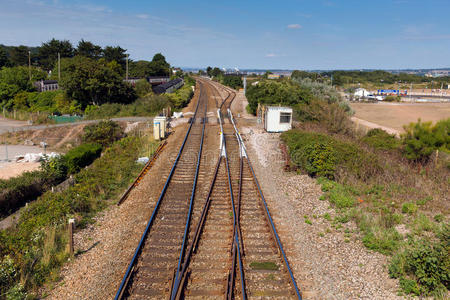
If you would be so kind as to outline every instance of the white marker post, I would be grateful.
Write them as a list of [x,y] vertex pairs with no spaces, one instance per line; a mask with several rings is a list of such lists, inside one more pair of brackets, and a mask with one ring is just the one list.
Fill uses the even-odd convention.
[[69,219],[68,223],[69,241],[69,252],[72,257],[74,254],[74,243],[73,236],[75,221],[75,219]]

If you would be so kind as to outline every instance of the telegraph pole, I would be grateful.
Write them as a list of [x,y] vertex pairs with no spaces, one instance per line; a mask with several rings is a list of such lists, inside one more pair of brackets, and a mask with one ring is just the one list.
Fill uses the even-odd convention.
[[60,54],[58,51],[58,81],[60,81]]
[[29,79],[31,82],[31,51],[28,51],[28,55],[29,69]]
[[129,54],[127,54],[126,59],[126,81],[128,81],[128,72],[129,72],[128,68],[130,68],[128,66]]

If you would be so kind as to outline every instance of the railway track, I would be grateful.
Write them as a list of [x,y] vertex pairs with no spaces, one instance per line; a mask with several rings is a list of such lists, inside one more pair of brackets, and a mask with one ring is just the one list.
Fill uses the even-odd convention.
[[[267,207],[265,200],[247,155],[245,147],[229,109],[235,95],[233,91],[199,79],[200,88],[209,91],[210,95],[224,100],[217,102],[219,127],[215,125],[209,125],[213,131],[220,131],[220,154],[207,187],[203,185],[204,197],[195,196],[202,153],[202,148],[205,132],[206,105],[207,101],[205,92],[201,91],[194,116],[178,155],[150,220],[116,295],[116,299],[126,298],[135,299],[159,299],[163,298],[178,299],[244,299],[251,298],[302,299]],[[218,89],[223,89],[227,95],[222,99]]]

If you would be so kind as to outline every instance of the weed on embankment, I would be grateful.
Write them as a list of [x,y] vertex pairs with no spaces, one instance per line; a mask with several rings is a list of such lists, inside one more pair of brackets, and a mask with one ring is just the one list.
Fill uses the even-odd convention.
[[[405,159],[401,141],[392,136],[377,130],[363,137],[334,134],[328,134],[324,131],[317,132],[305,126],[306,130],[292,130],[282,134],[282,139],[289,148],[291,168],[317,178],[323,192],[321,200],[328,200],[338,213],[333,221],[329,215],[323,217],[331,222],[333,227],[340,228],[342,223],[353,221],[358,229],[357,235],[366,248],[390,256],[389,273],[391,277],[398,278],[402,293],[444,298],[450,286],[450,227],[447,216],[448,206],[449,169],[443,164],[431,161],[425,166],[418,167],[417,163]],[[421,156],[420,161],[425,161]]]

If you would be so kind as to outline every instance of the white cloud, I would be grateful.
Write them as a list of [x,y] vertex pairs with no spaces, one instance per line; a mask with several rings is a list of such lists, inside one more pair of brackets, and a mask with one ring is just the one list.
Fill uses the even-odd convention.
[[274,57],[278,56],[277,55],[273,53],[268,53],[270,54],[266,54],[265,57],[270,57],[268,58]]
[[289,29],[300,29],[303,27],[299,24],[290,24],[286,27]]
[[145,14],[140,14],[136,15],[137,18],[144,19],[148,19],[149,17],[149,15]]

